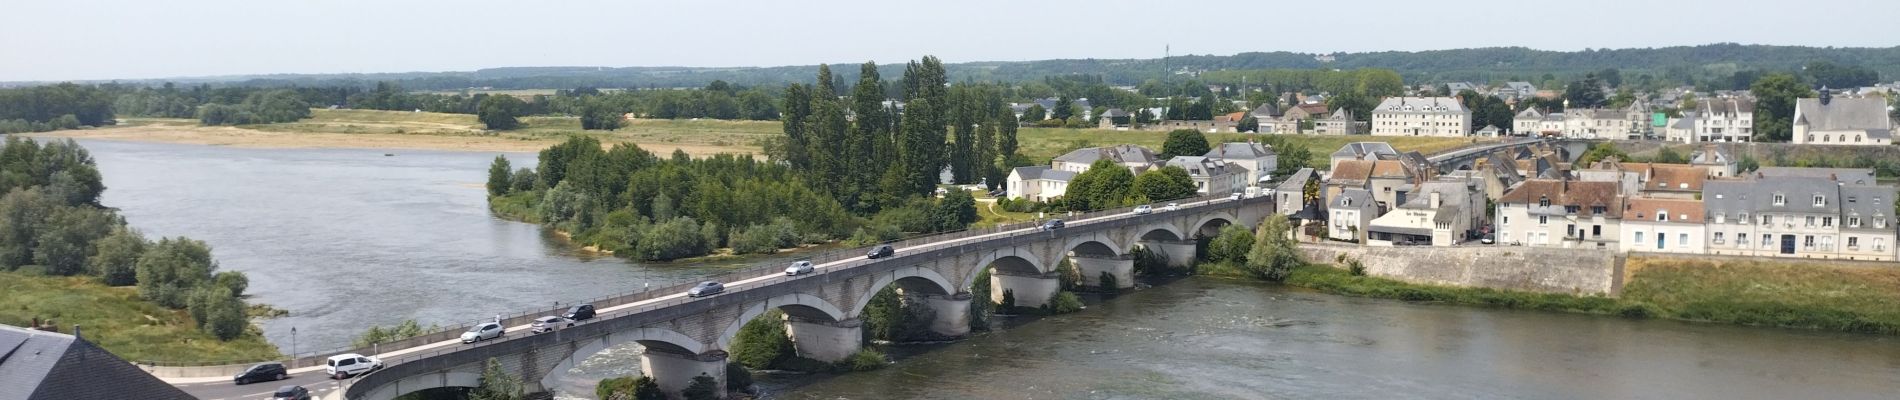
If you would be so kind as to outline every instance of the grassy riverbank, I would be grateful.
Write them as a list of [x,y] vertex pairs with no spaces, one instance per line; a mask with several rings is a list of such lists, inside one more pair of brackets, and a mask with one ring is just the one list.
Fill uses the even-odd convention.
[[54,277],[12,272],[0,273],[0,324],[27,326],[36,318],[54,320],[62,333],[70,333],[74,324],[80,325],[84,338],[124,359],[214,363],[225,361],[252,361],[276,358],[279,351],[264,339],[254,326],[232,341],[221,341],[195,327],[187,311],[168,309],[140,299],[134,287],[109,287],[90,277]]
[[[1345,269],[1313,264],[1296,268],[1284,283],[1333,294],[1412,301],[1646,318],[1651,317],[1691,321],[1878,334],[1900,334],[1900,290],[1900,268],[1846,266],[1821,263],[1794,263],[1755,261],[1721,261],[1636,257],[1627,262],[1628,281],[1620,298],[1538,293],[1406,283],[1386,278],[1352,275]],[[1201,269],[1207,276],[1242,277],[1237,270],[1214,267]]]

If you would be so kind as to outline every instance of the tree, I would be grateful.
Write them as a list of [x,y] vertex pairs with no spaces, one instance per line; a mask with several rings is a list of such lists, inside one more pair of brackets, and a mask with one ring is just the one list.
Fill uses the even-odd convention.
[[1210,146],[1204,134],[1198,131],[1190,129],[1180,129],[1169,132],[1159,156],[1163,158],[1171,158],[1177,156],[1199,156],[1205,154],[1210,150]]
[[521,379],[505,371],[500,362],[494,358],[489,358],[486,362],[480,380],[480,384],[470,395],[470,400],[517,400],[524,399],[526,395]]
[[86,271],[87,259],[94,254],[94,242],[110,233],[114,227],[121,225],[114,216],[103,210],[86,207],[56,207],[38,226],[31,255],[34,263],[44,267],[47,274],[61,276],[75,275]]
[[716,379],[710,376],[702,374],[693,378],[691,384],[681,391],[682,399],[689,400],[718,400],[719,385]]
[[1688,160],[1684,155],[1665,145],[1659,149],[1655,162],[1669,164],[1687,164]]
[[1242,118],[1237,124],[1236,129],[1239,132],[1257,132],[1259,127],[1258,119],[1250,113]]
[[941,198],[933,211],[932,219],[937,231],[952,231],[964,229],[979,219],[975,206],[974,198],[968,191],[960,190],[952,190]]
[[596,390],[597,398],[604,400],[666,400],[666,395],[652,378],[643,376],[626,376],[604,379],[598,384]]
[[193,291],[188,309],[203,331],[225,341],[234,339],[242,335],[248,326],[243,302],[235,294],[225,287],[217,285],[207,285]]
[[136,264],[136,278],[141,297],[170,308],[184,308],[191,290],[210,281],[217,266],[210,253],[210,247],[203,242],[182,237],[174,238],[164,238],[147,249]]
[[1134,194],[1142,196],[1149,201],[1163,201],[1191,197],[1197,193],[1198,188],[1196,184],[1184,169],[1176,166],[1168,166],[1158,169],[1151,169],[1135,177],[1132,184]]
[[1303,263],[1294,246],[1293,240],[1289,236],[1289,232],[1292,228],[1287,218],[1283,214],[1274,213],[1262,222],[1257,232],[1252,248],[1248,254],[1246,264],[1248,270],[1259,278],[1274,281],[1283,281],[1293,269]]
[[88,261],[89,269],[100,276],[105,284],[112,286],[129,286],[137,283],[136,264],[149,243],[138,231],[124,226],[116,226],[111,233],[94,243],[95,252]]
[[1569,108],[1595,108],[1603,106],[1606,102],[1598,77],[1593,73],[1587,75],[1583,80],[1573,81],[1568,84],[1563,97],[1569,101]]
[[1059,97],[1054,104],[1051,114],[1051,119],[1066,120],[1072,117],[1075,113],[1073,101],[1068,96],[1064,95]]
[[1613,157],[1620,160],[1629,161],[1629,156],[1610,142],[1598,142],[1590,147],[1579,159],[1577,163],[1579,165],[1588,166],[1593,165],[1599,161]]
[[511,167],[507,158],[502,155],[497,155],[495,159],[491,164],[488,180],[486,185],[489,196],[499,196],[507,194],[513,186],[513,180]]
[[1792,118],[1796,99],[1814,97],[1814,91],[1793,75],[1785,73],[1770,73],[1755,81],[1750,87],[1750,92],[1758,99],[1753,126],[1756,141],[1790,141],[1792,137]]
[[1211,240],[1207,246],[1207,260],[1213,262],[1233,262],[1239,264],[1247,263],[1247,257],[1254,243],[1254,234],[1243,226],[1236,224],[1231,224],[1222,228],[1216,237]]
[[619,128],[621,124],[623,113],[616,109],[610,104],[595,97],[589,97],[584,103],[580,120],[583,130],[614,130]]
[[745,323],[733,341],[730,357],[733,362],[753,369],[766,369],[781,368],[784,362],[796,357],[796,350],[786,330],[782,312],[776,309],[772,309]]
[[1132,190],[1133,176],[1129,170],[1109,159],[1101,159],[1093,163],[1088,170],[1074,177],[1064,196],[1071,210],[1093,210],[1116,207],[1128,202],[1134,194]]
[[510,95],[491,95],[483,99],[479,105],[477,112],[478,120],[484,124],[488,130],[510,130],[519,127],[518,117],[523,115],[527,105],[518,98]]
[[1032,104],[1025,110],[1020,119],[1021,122],[1032,123],[1045,120],[1049,112],[1039,104]]

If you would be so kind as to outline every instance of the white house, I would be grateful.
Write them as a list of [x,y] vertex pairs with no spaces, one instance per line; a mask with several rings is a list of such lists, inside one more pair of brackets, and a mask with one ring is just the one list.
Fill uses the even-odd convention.
[[1197,194],[1203,195],[1235,193],[1242,191],[1247,185],[1247,171],[1238,165],[1217,159],[1193,156],[1176,156],[1168,160],[1165,165],[1184,169],[1197,185]]
[[1706,253],[1705,240],[1706,233],[1704,206],[1702,200],[1690,199],[1634,198],[1628,200],[1622,220],[1622,240],[1620,251],[1696,254]]
[[1368,191],[1357,188],[1349,188],[1332,198],[1327,208],[1329,214],[1328,223],[1328,238],[1338,240],[1364,243],[1367,233],[1366,229],[1374,218],[1378,217],[1382,210],[1374,204]]
[[1018,199],[1027,199],[1035,201],[1047,201],[1052,198],[1063,196],[1069,183],[1077,173],[1064,170],[1059,170],[1044,166],[1015,167],[1006,179],[1006,192],[1008,197]]
[[1467,136],[1471,130],[1471,112],[1462,105],[1457,99],[1449,97],[1392,97],[1384,99],[1372,112],[1371,125],[1371,136],[1432,136],[1455,137]]
[[1232,142],[1219,144],[1202,157],[1212,159],[1221,160],[1235,164],[1246,171],[1245,183],[1249,186],[1260,186],[1271,180],[1270,174],[1277,169],[1277,155],[1271,147],[1263,144],[1247,141],[1249,142]]
[[1415,196],[1396,208],[1370,221],[1367,229],[1367,244],[1377,246],[1413,245],[1450,246],[1461,243],[1473,226],[1473,215],[1483,211],[1483,201],[1479,199],[1474,203],[1475,196],[1471,187],[1464,182],[1442,181],[1425,182]]
[[1619,182],[1579,181],[1564,179],[1540,179],[1526,180],[1496,201],[1496,241],[1500,243],[1540,247],[1583,248],[1611,249],[1622,242],[1618,230],[1622,218],[1623,202]]
[[1752,142],[1753,128],[1752,123],[1755,104],[1752,100],[1740,98],[1718,98],[1701,101],[1694,117],[1695,142]]

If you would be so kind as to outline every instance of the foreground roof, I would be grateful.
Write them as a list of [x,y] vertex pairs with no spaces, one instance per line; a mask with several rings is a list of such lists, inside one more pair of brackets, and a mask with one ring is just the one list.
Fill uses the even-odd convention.
[[71,335],[0,325],[0,400],[133,399],[193,399],[193,397],[87,341]]

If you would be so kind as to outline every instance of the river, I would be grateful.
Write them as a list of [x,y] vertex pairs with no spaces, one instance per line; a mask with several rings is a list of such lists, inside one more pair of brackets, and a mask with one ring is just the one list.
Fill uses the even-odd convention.
[[[1117,296],[1075,314],[1028,321],[954,343],[886,348],[899,361],[882,370],[842,375],[760,375],[760,385],[770,398],[787,399],[1208,399],[1259,398],[1622,399],[1751,398],[1893,399],[1900,390],[1900,341],[1887,337],[1423,304],[1335,296],[1265,284],[1191,278]],[[222,268],[247,272],[254,301],[289,310],[291,315],[263,323],[269,340],[289,350],[293,326],[303,350],[341,346],[367,326],[412,319],[446,326],[512,311],[671,283],[735,268],[738,263],[648,265],[589,255],[534,225],[497,220],[485,210],[482,185],[492,153],[356,150],[275,150],[83,140],[100,164],[109,188],[104,199],[150,236],[184,235],[210,242]],[[613,349],[584,363],[563,390],[591,395],[585,380],[638,372],[633,349]],[[532,155],[510,155],[517,166],[533,164]]]

